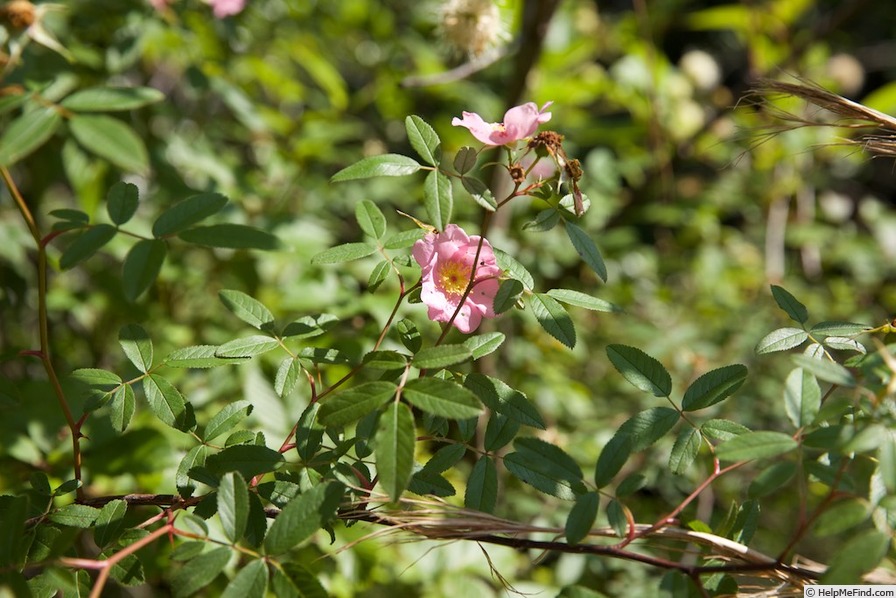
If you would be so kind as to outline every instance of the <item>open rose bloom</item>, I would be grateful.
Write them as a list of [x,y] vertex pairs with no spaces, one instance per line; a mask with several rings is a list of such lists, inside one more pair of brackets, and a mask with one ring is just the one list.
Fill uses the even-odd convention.
[[[468,236],[459,226],[450,224],[440,233],[431,233],[414,244],[413,256],[421,267],[422,290],[421,299],[428,308],[428,316],[432,321],[448,322],[457,309],[473,274],[477,248],[480,240],[480,236]],[[475,277],[473,286],[453,323],[462,333],[469,333],[478,328],[482,319],[495,317],[493,303],[498,289],[501,270],[497,265],[493,250],[487,240],[483,240],[481,250],[475,264]]]
[[475,138],[484,144],[491,146],[507,145],[528,137],[534,134],[539,125],[550,120],[552,113],[544,111],[553,103],[548,101],[540,110],[535,103],[531,102],[512,108],[505,113],[504,121],[499,123],[487,123],[477,113],[463,112],[463,119],[453,118],[452,126],[462,126],[468,128]]

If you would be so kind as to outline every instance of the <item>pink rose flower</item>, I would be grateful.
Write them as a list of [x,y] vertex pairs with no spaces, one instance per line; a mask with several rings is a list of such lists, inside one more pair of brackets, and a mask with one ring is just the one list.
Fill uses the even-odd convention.
[[486,145],[493,146],[506,145],[531,136],[537,129],[539,124],[549,121],[552,113],[544,111],[553,103],[549,101],[539,110],[535,103],[531,102],[512,108],[505,113],[504,121],[500,123],[486,123],[477,113],[463,112],[463,119],[453,118],[452,126],[462,126],[468,128],[475,138]]
[[[421,268],[422,291],[421,299],[428,307],[428,316],[432,321],[448,322],[456,311],[473,274],[476,253],[481,236],[469,236],[457,225],[449,224],[442,233],[431,233],[415,243],[412,253]],[[494,298],[498,290],[501,270],[497,265],[493,250],[488,241],[483,239],[475,272],[474,284],[452,324],[464,333],[470,333],[479,327],[482,318],[494,318]]]
[[244,8],[247,0],[211,0],[210,3],[212,5],[214,16],[217,18],[223,18],[240,13]]

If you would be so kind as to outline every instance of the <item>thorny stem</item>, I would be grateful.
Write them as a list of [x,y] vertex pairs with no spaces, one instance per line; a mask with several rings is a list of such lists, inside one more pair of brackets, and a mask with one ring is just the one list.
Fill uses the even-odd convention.
[[[47,266],[46,245],[36,221],[7,168],[0,165],[0,174],[27,226],[37,246],[38,306],[39,340],[40,348],[38,353],[28,351],[24,353],[35,355],[40,358],[72,436],[74,478],[81,481],[81,467],[80,430],[82,422],[77,422],[74,418],[51,359],[49,332],[49,323],[47,311]],[[78,499],[83,498],[83,490],[81,486],[76,490]]]

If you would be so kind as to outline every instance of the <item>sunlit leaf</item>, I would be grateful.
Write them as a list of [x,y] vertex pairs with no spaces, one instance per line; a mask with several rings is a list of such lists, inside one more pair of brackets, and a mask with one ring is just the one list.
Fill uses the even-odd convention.
[[419,163],[411,158],[396,154],[384,154],[365,158],[341,170],[331,177],[331,182],[338,182],[382,176],[402,176],[412,174],[418,171],[422,167]]
[[784,389],[785,407],[788,417],[795,427],[803,427],[812,423],[817,416],[821,403],[821,391],[815,376],[801,368],[796,368],[788,375]]
[[438,166],[441,156],[440,139],[432,127],[417,115],[412,115],[405,118],[405,125],[409,141],[416,152],[429,164],[433,166]]
[[397,387],[393,382],[375,381],[362,384],[358,386],[335,394],[322,400],[319,416],[320,420],[326,425],[336,427],[346,425],[357,420],[380,407],[394,397]]
[[203,553],[188,561],[171,575],[171,586],[176,598],[189,596],[211,583],[221,572],[230,560],[231,550],[226,547],[218,547]]
[[447,176],[436,170],[427,175],[424,185],[424,205],[430,222],[438,231],[443,231],[450,222],[453,210],[453,191],[451,181]]
[[150,374],[143,378],[143,388],[152,412],[164,423],[178,429],[183,429],[188,423],[186,402],[183,396],[169,380],[157,374]]
[[267,590],[268,580],[268,574],[267,565],[264,559],[258,558],[250,562],[238,571],[234,577],[220,595],[220,598],[264,598]]
[[798,446],[796,441],[786,434],[770,431],[755,431],[741,434],[719,444],[716,448],[716,454],[719,459],[729,461],[737,461],[766,458],[776,456],[794,450]]
[[64,108],[76,112],[100,112],[132,110],[149,104],[158,102],[164,99],[164,94],[155,89],[147,87],[92,87],[79,90],[66,97],[61,103]]
[[408,406],[400,402],[393,402],[380,417],[375,439],[376,451],[376,466],[380,484],[391,500],[397,501],[409,483],[414,462],[415,434],[413,414]]
[[476,360],[493,352],[502,345],[506,337],[502,332],[491,332],[469,337],[463,341],[463,345],[470,349],[473,359]]
[[476,416],[480,413],[482,407],[476,396],[467,389],[452,381],[429,377],[413,379],[407,383],[402,390],[402,394],[411,404],[425,412],[450,419],[464,419]]
[[227,358],[250,358],[271,351],[279,346],[279,340],[267,336],[259,335],[253,335],[248,337],[233,340],[223,344],[218,347],[215,353],[216,357]]
[[141,138],[131,127],[121,120],[105,115],[91,115],[79,114],[72,116],[69,120],[69,126],[73,136],[82,146],[126,171],[144,174],[149,171],[149,156],[145,145]]
[[241,476],[233,472],[229,472],[222,475],[217,491],[217,500],[218,512],[225,535],[231,543],[236,543],[242,538],[248,521],[249,509],[249,497],[247,484]]
[[472,358],[472,354],[469,348],[462,344],[445,344],[422,349],[414,356],[413,361],[414,366],[421,369],[439,369],[465,362]]
[[360,227],[365,234],[376,239],[381,239],[386,231],[386,219],[382,212],[376,204],[369,200],[363,199],[356,204],[355,209],[355,217]]
[[574,248],[586,264],[606,283],[608,276],[605,263],[595,243],[585,231],[573,223],[566,221],[564,224],[568,236]]
[[152,367],[153,359],[153,346],[150,338],[147,332],[140,326],[136,324],[127,324],[120,329],[119,334],[119,342],[124,352],[133,365],[138,368],[141,372],[146,372]]
[[274,317],[270,310],[258,300],[240,291],[224,289],[218,292],[219,297],[223,304],[235,315],[243,321],[258,329],[268,329],[274,321]]
[[837,385],[847,387],[851,387],[855,386],[855,380],[851,373],[844,367],[839,364],[826,359],[818,359],[804,355],[795,355],[790,358],[799,366],[819,379]]
[[248,400],[240,400],[228,404],[215,414],[206,426],[204,433],[201,438],[208,442],[222,435],[231,431],[235,426],[252,412],[253,406]]
[[28,111],[14,120],[6,127],[0,138],[0,165],[9,166],[30,154],[46,142],[58,129],[62,122],[62,117],[59,110],[54,106],[50,106]]
[[768,334],[759,341],[754,349],[757,354],[763,354],[780,351],[784,351],[801,345],[808,337],[808,333],[804,330],[797,328],[780,328]]
[[490,212],[494,212],[497,208],[497,202],[488,186],[479,179],[465,176],[461,178],[462,185],[478,205]]
[[574,325],[569,315],[559,302],[548,294],[534,293],[529,296],[529,304],[533,314],[543,329],[567,347],[572,348],[576,345],[576,333]]
[[356,260],[371,255],[376,252],[377,248],[373,245],[366,243],[359,243],[347,243],[333,247],[315,255],[311,260],[311,264],[336,264]]
[[561,302],[571,305],[595,311],[608,312],[620,312],[623,310],[614,304],[581,292],[567,289],[550,289],[547,294]]
[[542,440],[530,437],[521,437],[514,442],[515,452],[508,454],[505,458],[505,467],[516,477],[541,491],[566,500],[575,500],[577,495],[585,492],[581,469],[568,454],[557,446]]
[[670,454],[669,465],[670,470],[675,474],[682,474],[689,468],[696,458],[702,443],[702,437],[698,430],[690,427],[682,429],[678,436]]
[[124,529],[124,519],[127,509],[127,503],[121,499],[115,499],[104,505],[97,517],[95,524],[94,540],[98,546],[104,547],[116,540]]

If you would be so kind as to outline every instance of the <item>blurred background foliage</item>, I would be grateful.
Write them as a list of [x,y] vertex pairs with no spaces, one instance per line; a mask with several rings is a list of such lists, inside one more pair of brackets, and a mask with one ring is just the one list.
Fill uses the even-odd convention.
[[[373,258],[338,268],[310,265],[310,257],[329,246],[361,238],[352,216],[357,200],[372,199],[388,214],[393,232],[414,227],[397,210],[422,218],[422,176],[330,185],[331,174],[362,157],[387,152],[412,154],[404,129],[404,116],[417,113],[436,128],[450,154],[473,140],[449,123],[465,109],[495,121],[514,103],[554,101],[549,127],[565,135],[567,153],[582,160],[591,209],[582,222],[607,259],[609,282],[605,285],[581,265],[560,232],[521,232],[540,209],[539,200],[521,200],[493,227],[490,241],[525,264],[544,288],[575,288],[620,305],[625,314],[574,311],[580,341],[572,352],[545,336],[528,313],[514,313],[489,324],[510,337],[500,353],[482,366],[532,397],[549,424],[548,435],[590,470],[601,448],[624,419],[651,405],[608,366],[603,347],[612,341],[637,346],[665,363],[680,394],[701,372],[730,363],[745,363],[753,374],[746,387],[717,415],[768,429],[785,420],[781,373],[752,353],[758,339],[787,321],[770,296],[769,283],[783,285],[808,306],[812,320],[848,320],[877,325],[890,318],[896,297],[896,221],[893,162],[841,145],[845,129],[805,128],[775,134],[776,114],[749,94],[758,77],[803,77],[882,111],[896,114],[896,13],[884,3],[858,0],[563,0],[502,0],[483,57],[471,56],[440,20],[459,0],[250,0],[242,13],[219,21],[202,1],[176,0],[159,13],[143,0],[71,0],[44,21],[73,61],[36,42],[26,45],[21,66],[7,71],[0,94],[22,86],[54,99],[91,84],[140,85],[160,89],[167,99],[123,116],[147,144],[152,175],[129,175],[83,150],[63,131],[12,170],[45,231],[53,209],[78,208],[102,222],[107,188],[123,178],[140,186],[141,203],[132,227],[141,233],[164,208],[199,191],[218,191],[232,199],[223,219],[257,226],[278,235],[283,247],[271,252],[215,250],[174,243],[156,284],[134,303],[121,292],[120,266],[128,245],[113,242],[87,264],[50,275],[51,340],[60,372],[86,366],[128,371],[115,337],[121,325],[134,321],[149,328],[160,354],[186,345],[223,343],[243,330],[215,298],[219,288],[239,289],[266,303],[281,320],[326,310],[343,319],[326,340],[356,359],[368,350],[394,302],[394,286],[369,295],[365,289]],[[66,479],[68,451],[40,364],[17,355],[36,344],[35,277],[27,232],[5,192],[0,207],[0,409],[0,489],[18,489],[36,467],[57,483]],[[335,554],[322,537],[301,554],[334,595],[498,595],[503,587],[476,547],[372,540]],[[100,416],[91,419],[84,461],[92,493],[173,490],[173,472],[187,445],[181,435],[141,415],[121,437]],[[493,565],[520,591],[553,591],[576,582],[612,595],[654,595],[661,571],[596,557],[525,554],[489,547]],[[184,373],[178,383],[204,422],[225,403],[244,396],[255,404],[254,423],[277,443],[308,399],[300,388],[284,404],[271,389],[276,363],[263,361],[243,367]],[[636,456],[630,468],[646,476],[650,490],[634,494],[629,504],[639,521],[650,521],[682,499],[706,471],[674,477],[666,467],[666,443]],[[497,510],[503,516],[562,526],[569,504],[550,504],[509,478]],[[755,545],[774,555],[791,523],[786,490],[768,498]],[[725,477],[683,518],[696,520],[744,498],[744,477]],[[458,202],[455,220],[474,231],[481,214],[473,202]],[[823,563],[838,546],[833,542],[800,546],[798,552]],[[820,115],[797,100],[778,99],[777,107],[798,114]],[[340,546],[373,530],[359,526],[337,531]],[[162,591],[165,550],[159,546],[158,569],[146,575]],[[50,259],[57,259],[68,239],[53,241]],[[422,305],[404,310],[422,318]],[[24,35],[7,23],[7,36]]]

